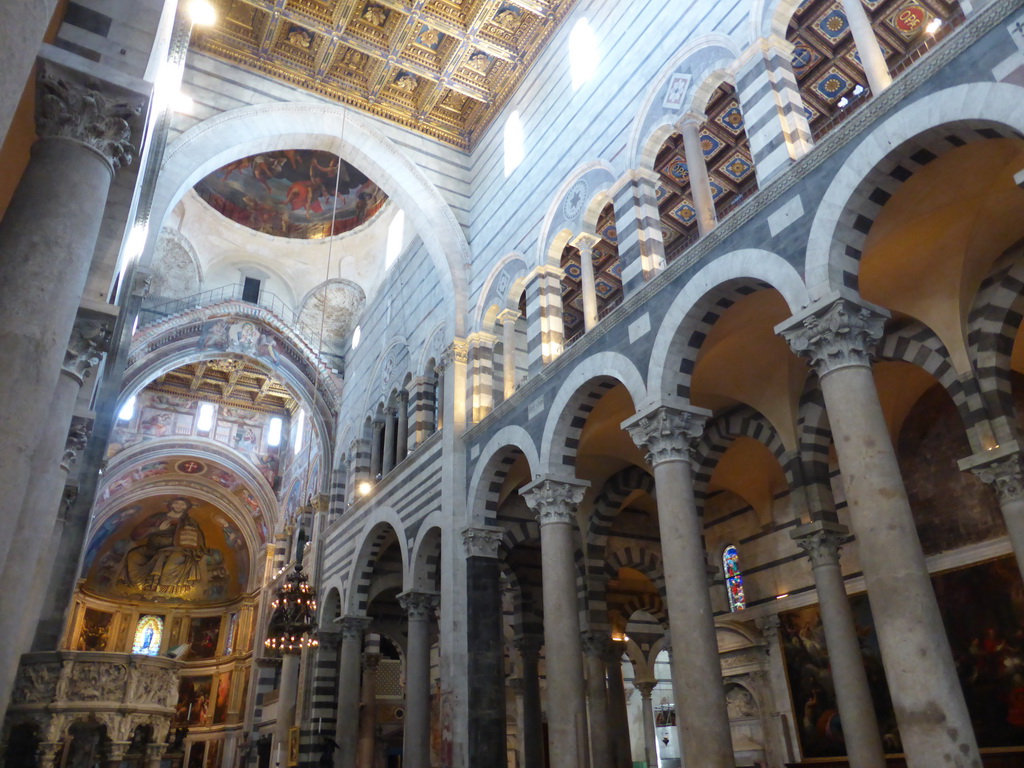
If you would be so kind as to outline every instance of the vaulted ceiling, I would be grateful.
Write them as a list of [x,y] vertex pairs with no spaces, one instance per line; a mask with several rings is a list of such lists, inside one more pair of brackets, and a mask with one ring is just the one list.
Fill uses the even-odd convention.
[[196,33],[191,44],[197,50],[360,109],[467,150],[471,149],[522,79],[527,69],[577,0],[517,0],[513,3],[496,0],[213,0],[219,15],[214,27]]

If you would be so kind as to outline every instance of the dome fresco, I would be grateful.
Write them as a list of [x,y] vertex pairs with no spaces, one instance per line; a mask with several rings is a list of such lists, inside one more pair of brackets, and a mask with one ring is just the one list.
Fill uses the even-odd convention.
[[332,153],[316,150],[284,150],[257,154],[236,160],[211,173],[195,185],[194,189],[202,199],[220,213],[241,225],[269,235],[298,239],[320,239],[352,230],[371,218],[383,205],[387,198],[383,191],[362,172]]

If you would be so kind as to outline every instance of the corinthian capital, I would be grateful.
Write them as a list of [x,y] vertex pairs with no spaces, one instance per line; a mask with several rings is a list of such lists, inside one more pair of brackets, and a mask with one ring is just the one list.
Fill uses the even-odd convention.
[[467,557],[479,557],[496,558],[501,541],[504,534],[504,529],[497,526],[478,526],[463,529],[462,534]]
[[805,552],[814,568],[839,565],[839,555],[843,544],[848,543],[852,538],[847,527],[841,524],[820,520],[806,525],[802,525],[791,532],[791,536]]
[[[976,476],[995,490],[1001,507],[1005,507],[1007,504],[1024,500],[1024,471],[1021,454],[1015,452],[990,461],[972,466],[971,470]],[[963,469],[964,462],[960,462]]]
[[704,409],[683,405],[656,405],[621,423],[639,449],[646,451],[646,459],[653,466],[668,461],[688,460],[690,450],[694,441],[702,434],[705,422],[710,413]]
[[41,138],[67,138],[81,143],[104,155],[114,171],[131,163],[136,150],[130,142],[131,132],[130,120],[140,113],[141,107],[118,101],[100,92],[98,82],[75,82],[70,74],[58,74],[54,68],[45,64],[40,67],[36,118],[37,130]]
[[858,299],[833,295],[814,304],[799,314],[775,327],[775,331],[784,338],[796,354],[808,359],[819,377],[843,367],[868,366],[877,343],[883,336],[885,320],[890,316],[886,310]]
[[365,631],[369,626],[371,622],[371,618],[366,616],[353,616],[343,616],[338,622],[343,640],[361,640]]
[[410,621],[421,621],[433,618],[435,610],[439,603],[438,595],[433,593],[411,591],[398,594],[399,603],[406,612]]
[[65,354],[63,369],[80,382],[89,375],[90,370],[100,363],[109,346],[112,321],[107,321],[78,317],[75,321]]
[[538,520],[541,525],[556,523],[575,523],[578,504],[582,501],[584,494],[591,483],[573,478],[558,478],[551,476],[541,476],[533,482],[521,488],[520,493],[530,509],[537,513]]

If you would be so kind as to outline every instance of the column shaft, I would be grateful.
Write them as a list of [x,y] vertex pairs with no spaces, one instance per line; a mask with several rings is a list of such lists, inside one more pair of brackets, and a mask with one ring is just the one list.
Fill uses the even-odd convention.
[[841,4],[847,18],[853,38],[873,95],[879,95],[891,85],[892,79],[885,58],[873,29],[871,20],[861,0],[842,0]]
[[407,393],[404,389],[399,392],[397,407],[398,411],[397,438],[396,437],[397,445],[396,462],[400,462],[408,455],[408,397]]
[[335,730],[335,740],[338,745],[338,760],[337,764],[339,768],[355,768],[359,731],[359,702],[362,644],[362,633],[369,620],[362,617],[350,617],[342,620],[342,637],[339,658],[337,715]]
[[585,244],[581,244],[580,250],[581,280],[581,289],[585,330],[589,331],[598,323],[598,313],[593,260],[593,250]]
[[588,711],[590,734],[591,768],[613,768],[613,755],[608,706],[609,692],[606,684],[605,663],[606,648],[608,637],[600,636],[595,632],[586,632],[583,638],[586,662]]
[[503,333],[503,388],[504,398],[508,399],[514,394],[516,387],[516,320],[519,313],[505,312],[500,316]]
[[700,137],[700,121],[693,117],[688,117],[681,123],[680,128],[683,139],[686,163],[697,216],[698,229],[701,236],[705,235],[717,227],[717,221],[707,168]]
[[389,407],[385,411],[384,434],[382,464],[382,472],[386,475],[394,468],[396,451],[396,414],[394,408]]
[[408,616],[408,636],[406,666],[406,717],[404,723],[403,764],[404,768],[430,768],[430,628],[437,597],[426,593],[408,592],[398,597]]
[[274,752],[282,766],[287,765],[289,731],[295,724],[295,717],[298,688],[299,654],[287,653],[282,656],[281,680],[279,692],[278,711],[274,734],[275,743]]
[[384,427],[383,423],[375,420],[372,424],[372,434],[370,464],[370,481],[374,483],[382,472],[382,461],[384,450],[382,435]]
[[376,671],[379,660],[379,654],[363,654],[363,666],[357,755],[356,768],[375,768],[377,703],[376,698]]
[[636,684],[641,694],[641,702],[643,722],[645,753],[645,757],[648,768],[657,768],[658,764],[655,723],[652,698],[652,692],[655,684],[650,682]]
[[523,707],[523,721],[521,725],[521,736],[523,743],[524,768],[543,765],[543,742],[541,701],[538,665],[538,643],[533,643],[530,648],[520,648],[522,657]]
[[624,651],[624,641],[613,641],[607,661],[608,695],[608,707],[613,748],[616,768],[632,768],[632,753],[624,683],[623,679],[621,658]]

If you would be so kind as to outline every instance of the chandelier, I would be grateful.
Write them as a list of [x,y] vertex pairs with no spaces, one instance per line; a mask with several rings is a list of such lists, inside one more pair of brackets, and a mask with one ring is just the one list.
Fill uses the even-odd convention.
[[299,653],[303,648],[315,647],[319,645],[316,632],[316,616],[317,604],[315,591],[310,585],[300,563],[297,563],[292,573],[288,575],[276,593],[275,599],[272,603],[273,612],[270,619],[265,646],[268,650],[283,653]]

